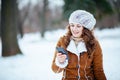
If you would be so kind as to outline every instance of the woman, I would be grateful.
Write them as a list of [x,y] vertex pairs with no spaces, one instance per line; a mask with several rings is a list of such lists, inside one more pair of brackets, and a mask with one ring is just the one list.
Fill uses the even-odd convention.
[[68,32],[64,36],[60,38],[56,46],[56,47],[60,47],[65,49],[66,50],[68,54],[62,54],[62,52],[55,51],[55,55],[53,59],[52,65],[52,69],[55,73],[59,73],[63,71],[63,75],[62,80],[106,80],[106,78],[103,70],[103,66],[102,51],[98,41],[97,41],[92,32],[94,27],[96,23],[96,21],[93,15],[90,13],[86,11],[82,10],[76,10],[70,15],[69,19]]

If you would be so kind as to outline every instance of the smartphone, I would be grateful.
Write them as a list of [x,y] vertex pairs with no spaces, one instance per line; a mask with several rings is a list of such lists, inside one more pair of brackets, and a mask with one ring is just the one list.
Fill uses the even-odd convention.
[[60,53],[64,54],[68,57],[67,58],[65,58],[69,60],[68,53],[64,48],[60,47],[56,47],[56,50]]
[[67,56],[67,52],[64,48],[60,47],[56,47],[56,49],[59,53],[66,54]]

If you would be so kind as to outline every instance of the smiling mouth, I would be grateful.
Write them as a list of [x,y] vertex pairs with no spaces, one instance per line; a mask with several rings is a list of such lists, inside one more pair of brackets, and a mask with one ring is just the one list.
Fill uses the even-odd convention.
[[73,34],[78,34],[80,32],[73,32]]

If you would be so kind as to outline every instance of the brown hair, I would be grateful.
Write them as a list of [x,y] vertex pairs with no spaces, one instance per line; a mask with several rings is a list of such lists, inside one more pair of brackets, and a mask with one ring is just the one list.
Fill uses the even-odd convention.
[[[83,28],[82,35],[81,35],[85,43],[87,50],[87,51],[90,56],[93,51],[95,47],[95,38],[92,32],[93,31],[91,31],[88,29],[84,27]],[[67,30],[66,37],[66,41],[65,45],[67,46],[69,44],[70,40],[70,38],[72,34],[70,30],[70,25],[68,25],[67,28],[68,32]]]

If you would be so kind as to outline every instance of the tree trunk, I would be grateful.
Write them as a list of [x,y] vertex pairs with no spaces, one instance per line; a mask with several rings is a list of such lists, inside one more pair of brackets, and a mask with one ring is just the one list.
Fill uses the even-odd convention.
[[1,19],[1,33],[2,47],[2,56],[10,56],[18,54],[21,54],[21,52],[18,45],[17,38],[17,33],[18,19],[17,10],[18,12],[17,0],[1,0],[2,4]]
[[44,37],[44,35],[46,28],[46,15],[48,3],[48,0],[43,0],[44,6],[43,7],[42,16],[41,21],[42,19],[42,27],[41,30],[42,28],[41,33],[41,37]]

